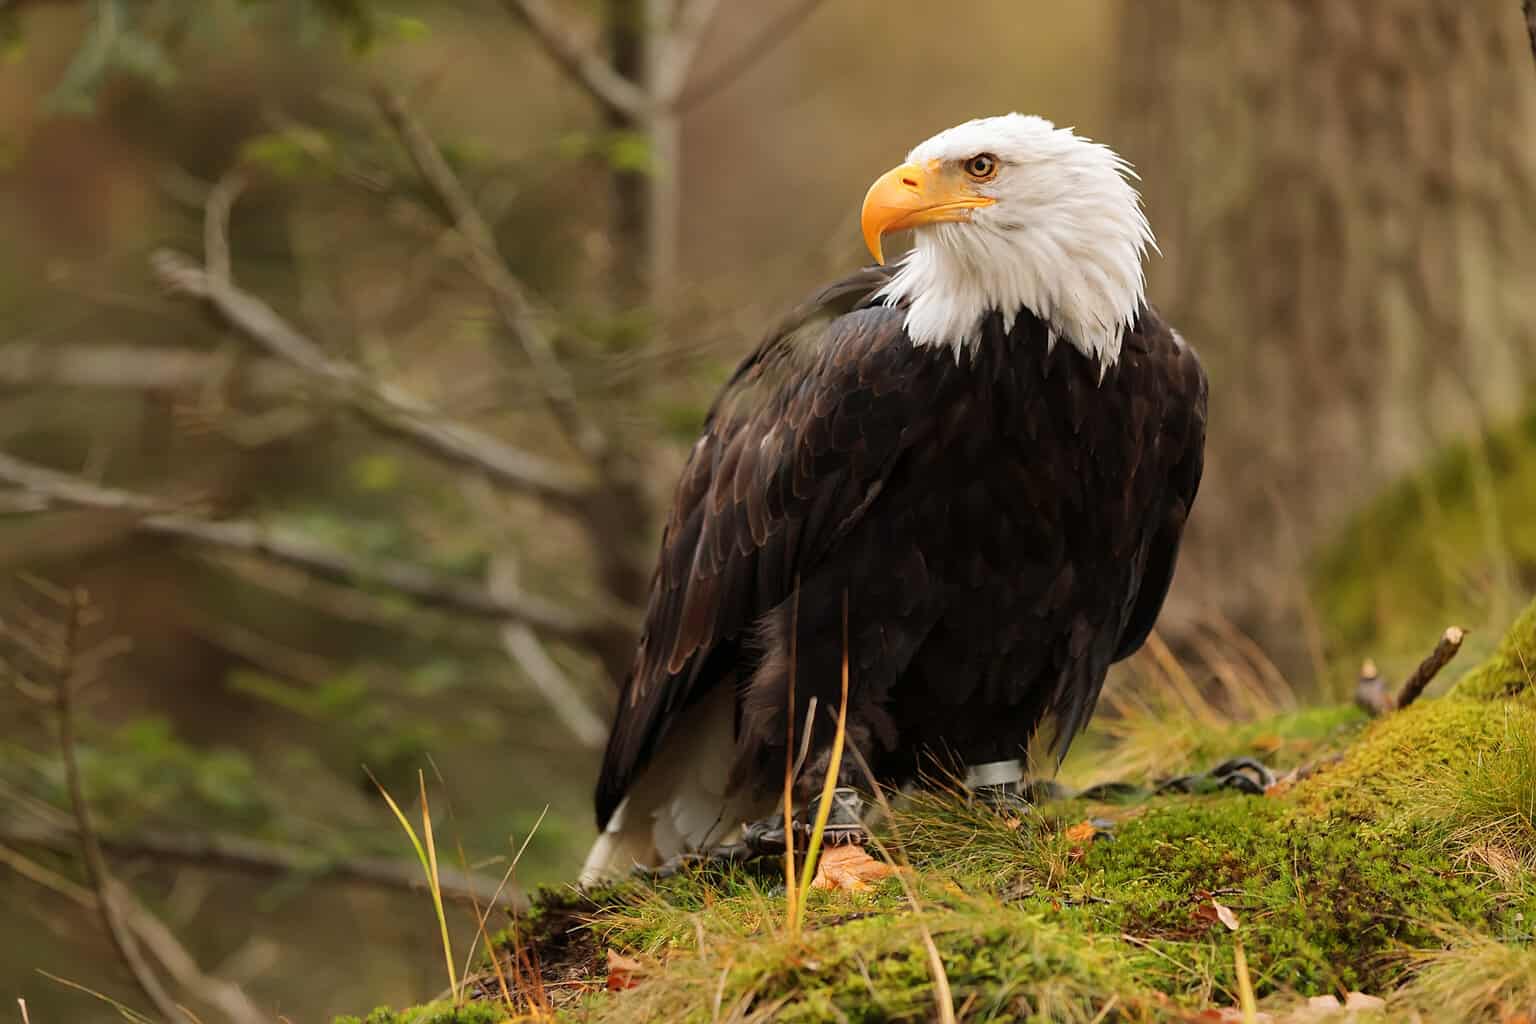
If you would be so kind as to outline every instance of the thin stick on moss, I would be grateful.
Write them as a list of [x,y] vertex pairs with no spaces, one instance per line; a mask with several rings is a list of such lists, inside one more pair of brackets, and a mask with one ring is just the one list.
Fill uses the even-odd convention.
[[1397,696],[1394,705],[1396,709],[1401,709],[1413,703],[1435,677],[1458,653],[1465,637],[1465,631],[1456,625],[1447,628],[1431,654],[1425,658],[1405,682]]
[[1257,1024],[1258,1020],[1255,993],[1248,969],[1245,952],[1240,938],[1234,938],[1234,968],[1239,991],[1239,997],[1242,1014],[1243,1024]]
[[[846,737],[846,720],[849,692],[848,619],[848,592],[844,589],[842,605],[842,627],[843,637],[841,667],[841,691],[839,708],[830,759],[809,841],[797,899],[796,918],[791,933],[795,938],[800,935],[806,905],[822,841],[822,834],[829,818],[839,775]],[[792,843],[792,837],[786,839]]]
[[1445,630],[1435,648],[1416,668],[1404,683],[1395,697],[1391,695],[1373,660],[1367,658],[1362,664],[1356,687],[1355,703],[1374,717],[1380,717],[1393,711],[1400,710],[1414,703],[1438,674],[1458,653],[1465,638],[1465,629],[1452,625]]

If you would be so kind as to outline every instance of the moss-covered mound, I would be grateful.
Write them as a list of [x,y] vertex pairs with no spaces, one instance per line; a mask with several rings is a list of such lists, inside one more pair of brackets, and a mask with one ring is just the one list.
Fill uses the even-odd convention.
[[1305,998],[1361,991],[1386,1000],[1381,1009],[1360,1012],[1381,1020],[1507,1021],[1536,1007],[1536,685],[1536,612],[1533,606],[1486,662],[1468,672],[1448,694],[1370,722],[1350,713],[1296,715],[1240,730],[1201,749],[1213,759],[1254,748],[1307,751],[1307,760],[1261,797],[1224,791],[1138,797],[1116,805],[1068,801],[1008,814],[932,793],[904,801],[884,831],[886,845],[911,869],[859,892],[813,892],[799,937],[786,926],[783,879],[774,864],[705,873],[588,897],[554,893],[500,950],[511,1003],[490,971],[478,989],[485,1000],[458,1011],[439,1006],[366,1018],[370,1024],[458,1024],[524,1017],[603,1021],[918,1021],[942,1018],[941,1006],[963,1021],[1217,1020],[1250,990],[1274,1020],[1305,1013]]

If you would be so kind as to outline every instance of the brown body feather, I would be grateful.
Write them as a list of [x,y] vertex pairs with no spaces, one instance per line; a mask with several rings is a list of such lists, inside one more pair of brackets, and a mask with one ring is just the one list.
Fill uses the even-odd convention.
[[[734,692],[734,762],[728,789],[768,794],[782,780],[791,628],[797,629],[797,733],[810,697],[835,708],[842,651],[841,602],[846,591],[851,611],[849,737],[886,781],[909,780],[931,754],[955,766],[1020,757],[1044,719],[1054,715],[1060,752],[1089,717],[1110,664],[1139,648],[1161,608],[1201,472],[1207,383],[1195,354],[1145,306],[1125,335],[1119,361],[1104,374],[1070,344],[1050,344],[1045,325],[1026,311],[1010,328],[994,313],[973,353],[912,346],[903,329],[903,310],[865,304],[885,273],[875,268],[833,286],[802,308],[744,361],[720,395],[683,473],[662,542],[643,635],[606,753],[595,801],[601,828],[660,751],[684,757],[696,739],[672,728],[705,695]],[[830,714],[818,714],[811,748],[820,755],[830,744]],[[816,787],[823,762],[812,755],[801,775],[805,793]],[[791,595],[800,587],[799,621],[791,622]]]

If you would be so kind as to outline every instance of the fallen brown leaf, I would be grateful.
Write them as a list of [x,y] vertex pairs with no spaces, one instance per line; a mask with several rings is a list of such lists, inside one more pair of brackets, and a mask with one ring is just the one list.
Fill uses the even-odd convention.
[[861,846],[838,846],[826,850],[822,854],[811,884],[812,888],[852,892],[862,891],[868,888],[868,883],[888,877],[896,871],[892,865],[874,858]]
[[607,990],[613,992],[634,988],[639,984],[640,978],[645,972],[645,967],[638,961],[618,953],[610,949],[607,953]]
[[1284,744],[1282,737],[1274,734],[1265,734],[1253,739],[1252,746],[1255,751],[1263,753],[1272,753],[1280,749]]
[[1239,921],[1235,913],[1228,907],[1214,900],[1212,902],[1217,918],[1230,930],[1235,932],[1240,928]]
[[1091,821],[1086,820],[1069,827],[1065,830],[1065,836],[1074,843],[1085,843],[1091,841],[1097,833],[1097,828]]

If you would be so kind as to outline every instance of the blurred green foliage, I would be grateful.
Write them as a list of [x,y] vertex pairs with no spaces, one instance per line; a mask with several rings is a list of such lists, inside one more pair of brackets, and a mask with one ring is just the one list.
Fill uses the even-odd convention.
[[1434,456],[1423,469],[1396,483],[1356,515],[1318,555],[1312,577],[1316,613],[1340,680],[1351,684],[1362,657],[1375,657],[1400,679],[1450,624],[1472,628],[1465,647],[1472,656],[1485,656],[1498,636],[1498,627],[1536,586],[1536,409],[1479,437],[1456,443]]

